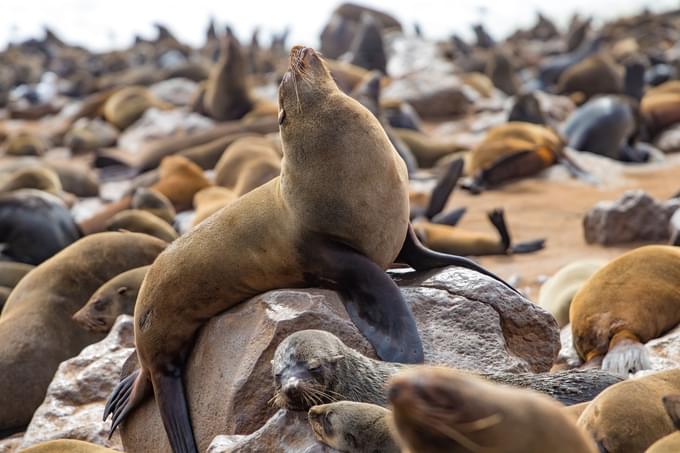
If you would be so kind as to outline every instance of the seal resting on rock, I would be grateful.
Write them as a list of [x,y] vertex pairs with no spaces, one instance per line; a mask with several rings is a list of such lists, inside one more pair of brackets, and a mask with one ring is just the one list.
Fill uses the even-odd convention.
[[680,323],[680,287],[680,248],[672,246],[654,245],[637,248],[612,261],[595,273],[575,295],[571,304],[569,316],[573,335],[573,344],[580,358],[586,361],[586,366],[600,366],[604,369],[623,374],[649,368],[650,363],[644,343],[660,336]]
[[141,367],[120,382],[105,407],[105,416],[113,415],[112,430],[152,391],[174,452],[197,452],[182,380],[183,369],[197,330],[211,317],[255,295],[276,288],[321,285],[339,289],[345,297],[347,313],[383,359],[401,362],[422,362],[422,346],[413,317],[396,284],[383,271],[396,260],[422,270],[453,264],[491,274],[468,259],[429,251],[420,244],[409,225],[408,178],[405,164],[398,156],[377,119],[359,103],[339,90],[323,61],[313,49],[296,46],[291,51],[290,66],[279,87],[279,121],[284,152],[281,176],[246,194],[174,242],[152,265],[142,286],[135,309],[135,342]]
[[396,434],[402,447],[413,453],[439,453],[497,451],[508,453],[597,453],[596,445],[586,432],[579,428],[559,403],[535,392],[496,385],[477,377],[446,368],[426,367],[415,367],[392,378],[388,389]]
[[147,235],[132,233],[103,233],[83,238],[34,269],[21,279],[8,298],[0,318],[0,385],[4,389],[0,394],[0,431],[17,430],[28,424],[35,410],[42,402],[47,388],[57,368],[61,362],[78,354],[82,348],[103,338],[104,334],[87,332],[71,319],[72,315],[81,308],[96,289],[113,277],[129,269],[150,264],[165,247],[166,243]]

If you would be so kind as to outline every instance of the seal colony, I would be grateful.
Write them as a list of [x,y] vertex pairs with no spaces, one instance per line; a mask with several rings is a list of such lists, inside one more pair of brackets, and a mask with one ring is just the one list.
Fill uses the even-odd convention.
[[[182,382],[182,370],[196,330],[211,317],[244,300],[269,289],[310,285],[336,288],[343,295],[349,316],[383,360],[415,364],[423,360],[422,345],[412,316],[397,287],[383,271],[396,260],[420,270],[454,264],[492,275],[468,259],[429,251],[419,243],[409,223],[407,170],[376,118],[368,110],[338,89],[321,57],[313,49],[299,46],[291,50],[289,67],[279,87],[279,122],[284,151],[281,176],[246,194],[174,242],[151,266],[141,287],[135,310],[135,344],[141,368],[125,378],[113,392],[105,409],[105,418],[112,414],[112,432],[143,399],[154,393],[173,452],[197,452]],[[329,187],[328,181],[339,174],[343,183]],[[214,275],[220,286],[208,285]],[[204,302],[186,305],[189,300]]]

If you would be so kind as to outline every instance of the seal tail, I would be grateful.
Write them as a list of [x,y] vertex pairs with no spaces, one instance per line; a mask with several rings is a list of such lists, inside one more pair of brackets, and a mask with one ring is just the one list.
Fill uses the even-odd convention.
[[113,433],[119,425],[133,409],[137,407],[147,396],[151,394],[152,390],[147,374],[138,369],[119,382],[113,391],[105,406],[103,418],[104,422],[112,414],[112,423],[109,435],[109,440]]
[[169,375],[163,374],[155,374],[152,378],[157,402],[163,423],[173,452],[176,453],[198,453],[198,449],[196,445],[191,424],[182,380],[181,373],[174,373]]
[[462,157],[450,163],[443,176],[438,181],[431,194],[430,201],[425,214],[428,219],[432,219],[436,215],[442,212],[463,171],[464,163]]
[[401,250],[397,258],[397,262],[408,264],[416,270],[430,270],[436,268],[448,266],[457,266],[472,270],[487,276],[499,282],[521,296],[519,291],[499,277],[468,258],[464,257],[436,252],[425,247],[418,239],[412,225],[409,224],[407,235]]

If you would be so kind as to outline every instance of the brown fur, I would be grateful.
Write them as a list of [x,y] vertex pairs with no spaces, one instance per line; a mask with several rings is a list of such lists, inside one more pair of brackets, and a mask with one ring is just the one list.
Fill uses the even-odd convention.
[[680,81],[675,80],[666,82],[656,87],[650,89],[643,97],[640,104],[640,109],[643,116],[654,132],[659,132],[667,127],[680,121]]
[[618,94],[623,92],[623,68],[617,65],[613,59],[606,54],[596,54],[570,67],[563,72],[559,79],[557,87],[557,92],[563,94],[582,93],[583,102],[598,94]]
[[201,190],[213,184],[205,177],[201,168],[184,157],[175,155],[167,157],[161,162],[159,173],[159,181],[151,187],[168,198],[178,212],[191,208],[194,195]]
[[24,453],[114,453],[118,451],[94,444],[78,440],[66,439],[59,439],[38,444],[23,450]]
[[0,193],[21,189],[35,189],[44,191],[59,196],[62,192],[62,186],[58,176],[53,170],[45,167],[28,167],[11,173],[1,180],[0,185]]
[[592,276],[574,297],[570,309],[570,315],[574,345],[580,357],[587,361],[596,361],[604,357],[617,346],[626,349],[660,336],[680,322],[680,289],[678,285],[680,278],[680,247],[654,245],[637,248],[610,262]]
[[29,264],[7,261],[2,261],[0,264],[0,286],[14,288],[25,275],[35,267]]
[[90,333],[79,327],[71,318],[97,288],[116,275],[129,269],[150,264],[167,244],[147,235],[128,233],[104,233],[81,239],[29,272],[15,287],[5,305],[0,321],[0,385],[3,390],[0,394],[0,431],[23,427],[29,422],[35,410],[43,400],[47,387],[60,363],[80,352],[84,346],[103,339],[103,335]]
[[399,453],[401,450],[392,437],[389,426],[390,411],[379,406],[365,403],[343,401],[311,407],[308,413],[310,425],[317,439],[322,443],[343,452],[358,453]]
[[124,314],[133,315],[134,305],[140,288],[149,266],[143,266],[126,271],[114,277],[105,283],[94,293],[83,307],[73,315],[73,319],[85,329],[94,332],[109,332],[119,315]]
[[120,130],[123,130],[139,119],[148,108],[155,107],[165,109],[172,107],[154,98],[147,88],[139,86],[128,86],[117,91],[107,99],[103,107],[103,114],[105,119]]
[[476,256],[505,254],[509,251],[497,235],[466,230],[459,227],[432,223],[422,220],[413,223],[416,232],[424,245],[431,249],[444,253],[459,255],[467,255]]
[[674,432],[675,428],[664,408],[662,397],[680,392],[680,370],[673,369],[625,381],[612,386],[597,396],[579,418],[578,424],[591,433],[595,440],[610,453],[642,453],[657,440]]
[[236,200],[238,196],[233,190],[218,186],[213,186],[203,189],[195,194],[193,202],[195,213],[192,224],[197,225],[213,214]]
[[463,146],[455,140],[442,138],[431,137],[421,132],[408,129],[392,128],[396,136],[406,144],[416,158],[419,167],[424,168],[431,168],[441,159],[454,153],[464,150]]
[[117,214],[130,208],[132,200],[132,196],[125,196],[119,200],[106,205],[95,214],[90,217],[79,222],[78,226],[84,235],[88,235],[96,233],[104,232],[110,220]]
[[4,152],[6,155],[17,156],[41,156],[46,152],[49,146],[46,140],[38,135],[37,134],[25,131],[22,131],[9,136],[4,145]]
[[658,440],[647,449],[645,453],[676,453],[680,451],[680,432],[677,431],[680,427],[680,395],[676,394],[673,394],[662,397],[662,402],[670,419],[673,423],[676,429],[676,431]]
[[[235,189],[236,185],[243,174],[246,166],[256,159],[264,164],[269,162],[269,168],[276,167],[281,159],[270,140],[264,137],[246,137],[234,141],[225,151],[215,167],[215,183],[226,188]],[[248,187],[245,191],[251,190],[255,187]],[[278,175],[279,171],[276,171],[272,177]],[[255,186],[256,187],[267,181],[265,180]]]
[[107,231],[129,231],[147,234],[158,238],[168,243],[177,239],[178,235],[174,228],[162,219],[147,211],[131,209],[122,211],[111,218],[106,227]]
[[173,224],[176,214],[174,207],[168,198],[159,192],[151,189],[141,188],[134,192],[131,203],[131,209],[144,210],[156,216],[171,225]]
[[396,435],[404,449],[412,453],[465,452],[546,453],[597,452],[596,446],[583,430],[579,429],[560,404],[543,395],[531,391],[500,386],[462,372],[445,368],[427,367],[415,367],[399,374],[390,381],[389,391]]

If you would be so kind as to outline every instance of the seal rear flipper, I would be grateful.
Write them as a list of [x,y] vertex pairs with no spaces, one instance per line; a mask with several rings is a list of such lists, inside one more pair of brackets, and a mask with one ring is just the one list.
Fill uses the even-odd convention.
[[499,277],[468,258],[455,255],[440,253],[429,249],[422,244],[417,237],[412,225],[409,224],[408,231],[402,248],[395,262],[407,264],[417,270],[422,271],[449,266],[456,266],[461,267],[475,271],[487,276],[501,283],[516,293],[521,295],[517,289]]
[[422,363],[424,359],[422,344],[414,318],[399,289],[389,276],[377,265],[368,258],[348,247],[338,243],[328,241],[315,248],[307,263],[313,279],[340,292],[348,314],[353,322],[374,348],[379,358],[386,361],[404,363]]
[[464,162],[462,158],[459,158],[449,164],[443,176],[438,180],[436,185],[432,191],[429,204],[426,211],[425,216],[429,219],[431,219],[443,210],[463,171],[464,166]]
[[431,220],[432,223],[440,224],[444,225],[453,226],[457,225],[460,220],[466,212],[465,206],[460,208],[454,209],[446,212],[435,215]]
[[173,453],[198,453],[191,424],[182,380],[181,373],[174,373],[170,375],[158,373],[153,375],[153,383],[156,400],[166,433],[172,449]]
[[540,250],[545,247],[545,239],[537,239],[537,240],[522,242],[511,246],[510,251],[514,254],[521,254],[532,253]]
[[146,374],[139,369],[129,375],[120,382],[113,391],[106,404],[104,411],[103,420],[105,421],[112,414],[112,425],[109,434],[109,440],[113,433],[118,426],[134,408],[138,406],[151,392],[152,388]]
[[540,147],[536,150],[527,150],[518,152],[508,156],[503,157],[497,160],[488,168],[479,172],[474,180],[479,181],[485,186],[493,186],[504,182],[523,177],[533,175],[548,167],[555,162],[556,158],[555,154],[547,148]]
[[626,338],[617,341],[617,337],[615,335],[610,343],[610,347],[602,362],[602,369],[608,371],[622,375],[627,375],[645,369],[651,368],[651,362],[647,351],[644,345],[638,341]]
[[491,211],[487,215],[489,220],[497,231],[501,239],[503,246],[503,250],[507,252],[511,246],[511,239],[505,220],[504,216],[504,212],[500,207]]

